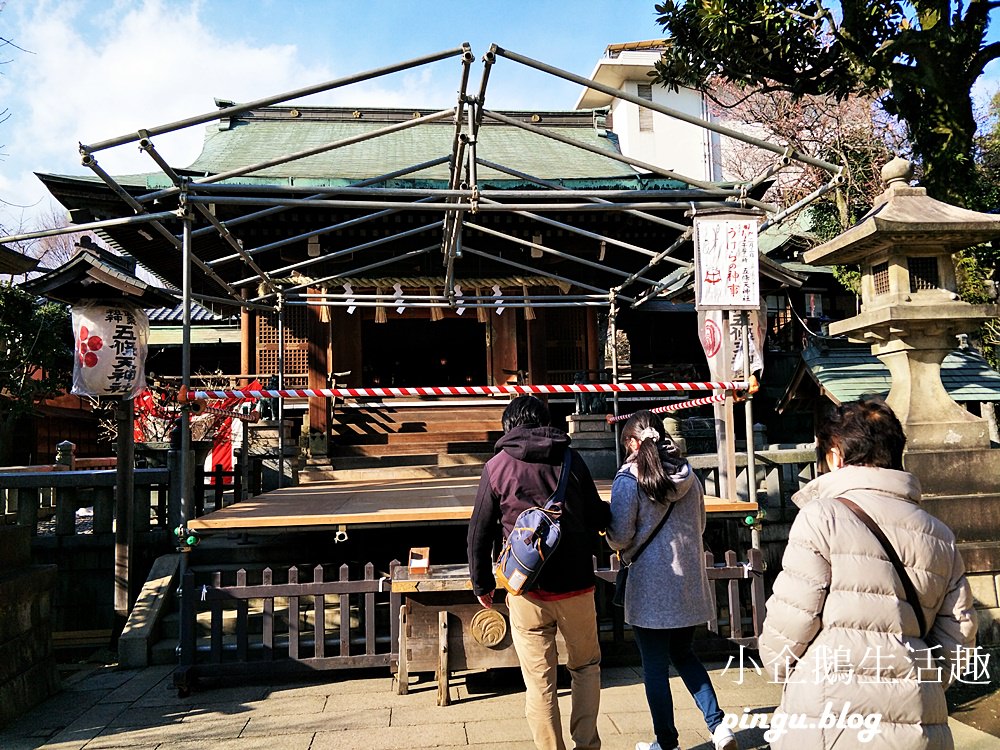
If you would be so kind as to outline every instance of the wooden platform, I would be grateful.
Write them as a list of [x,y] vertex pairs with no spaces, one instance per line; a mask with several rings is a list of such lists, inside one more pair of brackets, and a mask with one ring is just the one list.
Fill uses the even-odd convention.
[[[313,528],[373,527],[402,524],[465,524],[471,515],[478,484],[478,477],[452,478],[409,480],[376,480],[303,485],[279,489],[210,513],[188,522],[189,529],[205,532],[243,530],[275,530]],[[757,503],[733,502],[706,496],[706,509],[709,514],[740,515],[757,511]],[[598,489],[604,499],[609,501],[611,480],[597,481]]]

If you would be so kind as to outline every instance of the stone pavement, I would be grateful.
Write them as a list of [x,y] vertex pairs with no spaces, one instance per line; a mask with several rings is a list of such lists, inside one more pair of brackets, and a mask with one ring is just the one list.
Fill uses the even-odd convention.
[[[317,679],[248,684],[235,679],[207,686],[182,699],[172,687],[170,666],[127,671],[105,666],[77,674],[65,681],[63,691],[0,732],[0,750],[98,750],[127,747],[136,750],[389,750],[417,748],[503,748],[507,750],[533,750],[523,712],[523,698],[517,670],[460,673],[452,681],[452,705],[437,707],[435,681],[412,678],[409,695],[396,695],[391,677],[381,670],[317,674]],[[603,692],[599,727],[606,750],[631,750],[637,740],[651,740],[651,726],[638,667],[610,667],[603,669]],[[744,670],[739,684],[740,671],[709,664],[723,710],[741,713],[744,708],[770,712],[778,701],[781,689],[750,670]],[[700,713],[678,678],[671,681],[682,748],[712,750]],[[951,719],[957,749],[964,750],[1000,750],[1000,740]],[[766,748],[761,729],[737,730],[741,748]],[[569,690],[560,690],[564,719],[568,712]]]

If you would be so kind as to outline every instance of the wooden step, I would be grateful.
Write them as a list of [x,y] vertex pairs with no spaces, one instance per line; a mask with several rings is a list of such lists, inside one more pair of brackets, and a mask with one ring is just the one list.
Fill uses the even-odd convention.
[[477,477],[481,475],[482,464],[476,463],[446,466],[434,465],[368,468],[367,469],[325,470],[316,469],[299,472],[299,484],[337,481],[390,480],[431,479],[447,477]]
[[501,431],[477,430],[455,431],[448,433],[387,433],[372,435],[358,435],[349,439],[344,436],[339,437],[341,441],[349,442],[354,445],[375,445],[380,444],[395,445],[406,444],[449,445],[457,442],[466,443],[488,443],[492,446],[502,435]]
[[489,441],[459,442],[447,442],[429,441],[425,443],[405,444],[391,444],[337,445],[330,447],[330,459],[358,457],[425,455],[431,462],[435,456],[446,456],[464,453],[470,453],[478,455],[492,456],[494,451],[494,443]]
[[392,454],[370,455],[359,454],[310,459],[301,471],[313,471],[382,468],[396,468],[408,466],[416,466],[437,465],[442,466],[475,464],[480,466],[494,454],[490,453],[422,453],[415,452],[406,454]]
[[[380,423],[381,429],[373,432],[401,434],[415,433],[434,434],[467,431],[500,431],[500,425],[487,420],[472,420],[463,420],[431,421],[409,420],[390,423]],[[337,431],[339,435],[354,434],[372,434],[371,423],[355,424],[340,425]]]

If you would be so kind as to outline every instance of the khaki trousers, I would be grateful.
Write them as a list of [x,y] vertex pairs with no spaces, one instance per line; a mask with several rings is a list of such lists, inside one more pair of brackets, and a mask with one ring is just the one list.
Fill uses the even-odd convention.
[[540,750],[565,750],[557,694],[556,675],[558,663],[556,644],[557,628],[566,643],[567,667],[571,676],[571,705],[570,732],[576,750],[598,750],[601,746],[597,727],[600,699],[600,655],[594,594],[590,592],[569,598],[543,602],[524,596],[507,596],[512,638],[526,687],[526,704],[525,713],[536,747]]

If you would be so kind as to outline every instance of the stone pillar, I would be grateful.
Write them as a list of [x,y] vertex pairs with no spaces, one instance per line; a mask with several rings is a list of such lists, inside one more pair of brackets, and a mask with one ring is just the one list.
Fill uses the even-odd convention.
[[615,452],[615,432],[604,415],[590,415],[574,414],[567,417],[569,435],[572,440],[572,445],[586,462],[594,479],[608,479],[613,478],[618,469]]

